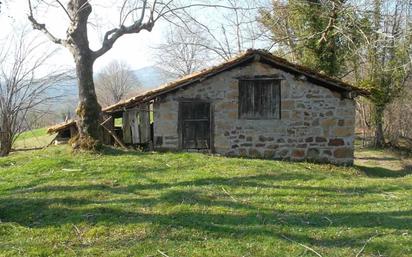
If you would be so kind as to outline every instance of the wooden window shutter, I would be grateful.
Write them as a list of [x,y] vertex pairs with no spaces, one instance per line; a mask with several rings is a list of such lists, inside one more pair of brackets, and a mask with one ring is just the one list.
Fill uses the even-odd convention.
[[255,80],[239,80],[239,119],[280,119],[280,80],[259,79]]

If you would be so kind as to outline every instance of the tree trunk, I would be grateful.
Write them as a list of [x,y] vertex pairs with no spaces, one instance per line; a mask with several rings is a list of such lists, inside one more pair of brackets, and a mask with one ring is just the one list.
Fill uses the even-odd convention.
[[12,146],[12,141],[9,136],[7,132],[0,132],[0,157],[6,156],[10,153]]
[[99,127],[101,116],[101,107],[98,102],[96,96],[93,78],[93,65],[94,61],[89,54],[82,53],[78,53],[75,57],[77,80],[79,91],[79,104],[77,109],[77,113],[79,117],[79,131],[81,138],[89,138],[96,140],[101,140],[101,134],[102,136],[100,125]]
[[101,111],[101,107],[98,103],[93,80],[93,65],[96,58],[89,46],[88,33],[87,26],[88,22],[88,18],[92,10],[91,6],[88,0],[70,0],[67,9],[69,13],[73,18],[67,31],[68,38],[65,44],[73,54],[76,67],[76,71],[79,94],[79,104],[76,111],[79,118],[79,140],[76,145],[82,149],[94,150],[102,141],[102,132],[100,127]]
[[383,129],[384,107],[375,107],[374,113],[374,117],[375,133],[374,146],[378,148],[381,148],[385,146],[385,142]]
[[1,122],[0,133],[0,157],[7,156],[10,152],[12,148],[13,139],[13,135],[11,132],[10,117],[6,114],[2,113],[3,118]]
[[[138,33],[143,30],[151,31],[156,20],[169,11],[169,8],[165,8],[164,12],[157,13],[155,8],[156,2],[149,8],[148,1],[142,1],[141,16],[129,26],[124,26],[122,22],[121,27],[106,31],[101,48],[96,51],[92,51],[89,46],[88,31],[89,17],[92,12],[91,0],[67,0],[67,8],[64,8],[60,2],[59,3],[69,17],[70,22],[66,32],[66,39],[57,38],[47,29],[45,24],[39,23],[33,16],[33,8],[30,0],[28,0],[29,14],[28,18],[34,29],[41,31],[53,42],[61,45],[69,49],[73,56],[76,66],[77,79],[79,92],[79,104],[76,112],[79,117],[79,128],[80,140],[73,146],[85,149],[94,149],[99,145],[102,141],[102,129],[100,125],[101,113],[101,107],[97,100],[93,78],[93,65],[95,60],[110,50],[115,42],[122,36],[127,34]],[[131,15],[139,9],[134,8],[125,15]],[[146,13],[147,8],[151,10],[150,15]],[[123,8],[128,1],[124,1]],[[149,21],[143,22],[147,17]],[[122,12],[127,10],[122,8]],[[153,17],[155,13],[158,17]]]

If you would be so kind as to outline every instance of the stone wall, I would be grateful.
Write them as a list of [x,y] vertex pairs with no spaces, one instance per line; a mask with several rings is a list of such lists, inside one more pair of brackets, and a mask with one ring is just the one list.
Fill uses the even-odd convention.
[[[165,96],[154,103],[154,126],[155,146],[159,149],[177,149],[179,141],[178,129],[178,100],[182,98],[197,98],[211,101],[214,111],[214,148],[217,153],[236,156],[247,156],[274,159],[304,160],[304,159],[341,164],[353,164],[355,105],[354,100],[342,98],[340,94],[333,92],[326,88],[310,83],[303,79],[261,63],[255,62],[247,66],[227,71],[201,82]],[[281,119],[275,120],[244,120],[238,118],[238,76],[272,75],[274,74],[282,75],[284,79],[281,83]]]

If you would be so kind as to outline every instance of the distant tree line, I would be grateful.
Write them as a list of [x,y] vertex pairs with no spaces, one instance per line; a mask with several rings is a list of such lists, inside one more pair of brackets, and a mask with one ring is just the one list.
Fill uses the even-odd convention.
[[389,105],[398,99],[405,91],[405,87],[411,73],[412,31],[412,3],[408,0],[384,0],[362,1],[332,0],[290,0],[286,1],[272,1],[272,6],[267,9],[262,9],[260,13],[260,21],[267,30],[267,34],[278,47],[276,50],[278,54],[329,75],[349,81],[359,87],[366,88],[371,91],[370,103],[363,101],[359,104],[370,104],[368,115],[364,117],[369,125],[374,128],[374,146],[379,147],[385,146],[385,135],[384,131],[385,113]]
[[95,80],[97,97],[100,104],[105,107],[116,103],[123,100],[127,97],[132,93],[137,91],[142,87],[137,77],[133,71],[127,63],[120,61],[112,61],[99,72]]

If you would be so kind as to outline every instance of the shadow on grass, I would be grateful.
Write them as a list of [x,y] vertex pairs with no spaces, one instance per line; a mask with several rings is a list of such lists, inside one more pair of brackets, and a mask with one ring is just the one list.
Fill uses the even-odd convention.
[[[287,192],[287,195],[304,197],[310,195],[329,197],[343,204],[349,197],[385,193],[397,190],[412,190],[412,187],[393,188],[389,185],[378,187],[374,185],[368,186],[324,186],[294,185],[293,181],[315,179],[311,174],[287,173],[266,174],[225,178],[221,177],[201,178],[193,180],[181,181],[167,183],[151,182],[146,181],[142,183],[129,185],[113,184],[57,185],[48,185],[23,188],[9,189],[9,197],[0,198],[0,219],[13,221],[29,226],[30,222],[28,217],[35,217],[37,212],[47,215],[49,210],[55,214],[62,212],[62,216],[73,217],[80,217],[82,212],[106,210],[110,212],[123,211],[110,208],[88,208],[94,204],[108,204],[124,204],[123,208],[127,208],[129,204],[136,206],[148,206],[154,208],[158,205],[198,204],[210,207],[218,206],[253,211],[273,212],[273,216],[277,214],[274,209],[257,208],[252,204],[246,201],[230,200],[222,188],[230,190],[242,189],[242,193],[237,194],[243,199],[247,199],[254,195],[255,189],[272,191],[264,193],[270,196],[273,192],[273,198],[287,196],[281,192]],[[391,228],[399,228],[408,223],[408,228],[412,228],[412,223],[410,219],[402,221],[405,216],[410,216],[412,212],[396,212],[384,213],[375,214],[390,217],[398,216],[399,226],[394,222]],[[368,218],[362,219],[362,215],[370,216],[376,215],[372,213],[346,213],[336,219],[355,217],[355,221],[350,221],[361,226],[369,226]],[[87,198],[61,197],[69,194],[74,194],[78,193],[86,197],[88,193],[94,195],[99,192],[110,194],[115,200],[103,200],[99,199],[93,200]],[[61,215],[53,215],[46,220],[48,224],[60,224],[65,221],[55,218]],[[393,171],[379,171],[373,170],[374,176],[393,176]],[[291,213],[286,216],[296,217],[299,221],[312,214]],[[157,196],[150,198],[138,198],[140,193],[146,194],[148,192],[157,192]],[[86,207],[78,213],[71,214],[71,207]],[[323,215],[329,215],[325,213],[315,213],[313,217],[316,220]],[[20,194],[28,195],[30,198],[15,197]],[[291,181],[287,185],[279,182]],[[205,196],[204,192],[215,192]],[[55,206],[66,206],[61,209]],[[118,199],[119,196],[125,196],[125,198]],[[140,214],[132,214],[132,216],[140,216]]]
[[[100,151],[100,153],[105,155],[112,156],[132,155],[135,156],[144,156],[156,154],[157,155],[163,155],[171,152],[173,151],[158,151],[154,152],[148,151],[144,151],[137,149],[132,149],[134,148],[128,149],[124,149],[116,147],[108,146],[103,146],[103,147]],[[178,152],[181,153],[186,153],[184,152]]]
[[[217,238],[241,238],[247,236],[257,236],[280,237],[279,231],[287,231],[291,233],[297,230],[301,231],[306,229],[351,228],[389,229],[406,230],[412,229],[412,210],[377,212],[373,211],[345,212],[330,213],[326,211],[321,211],[306,213],[295,211],[283,211],[255,209],[247,203],[215,199],[202,195],[198,192],[178,191],[164,193],[160,198],[111,200],[104,207],[100,201],[73,198],[33,199],[26,198],[0,199],[0,219],[4,222],[12,222],[31,228],[42,227],[57,227],[67,224],[77,224],[86,223],[90,225],[98,224],[106,226],[132,224],[150,223],[165,231],[185,229],[195,230]],[[309,233],[303,234],[299,232],[299,235],[287,234],[303,243],[320,246],[340,246],[360,247],[368,236],[363,233],[357,238],[357,236],[333,238],[314,238]],[[157,209],[150,213],[146,209],[161,204],[178,205],[183,203],[194,205],[193,209],[182,209],[168,213],[166,205],[164,211]],[[219,208],[223,207],[236,209],[236,211],[216,212],[200,210],[198,206],[205,206]],[[240,211],[244,209],[249,211]]]
[[[10,188],[8,191],[11,193],[14,191],[20,193],[42,193],[65,192],[72,192],[98,190],[109,192],[114,194],[135,193],[145,190],[162,190],[170,188],[183,187],[199,188],[204,187],[218,187],[220,191],[222,186],[229,187],[240,187],[253,189],[257,188],[270,189],[288,189],[321,191],[325,192],[353,194],[366,193],[370,193],[374,192],[374,188],[353,188],[349,187],[345,188],[298,186],[291,186],[274,184],[275,181],[287,181],[304,180],[319,179],[313,175],[300,173],[280,173],[278,174],[266,174],[245,176],[223,177],[218,177],[200,178],[195,180],[191,180],[165,183],[145,181],[141,181],[141,183],[136,184],[120,185],[114,186],[106,184],[94,184],[78,185],[74,186],[70,185],[47,185],[43,186],[36,182],[27,187]],[[151,172],[149,168],[147,172]],[[33,186],[37,184],[39,186]]]
[[412,170],[409,169],[397,170],[388,169],[383,167],[372,167],[366,166],[356,165],[357,168],[364,172],[367,176],[371,177],[382,178],[392,178],[403,177],[412,174]]
[[[316,237],[309,234],[310,229],[329,229],[354,228],[412,230],[412,209],[379,211],[354,211],[345,209],[345,204],[355,196],[364,196],[397,190],[412,190],[412,187],[392,188],[388,185],[382,186],[318,186],[302,185],[294,181],[303,181],[319,179],[319,174],[289,172],[244,176],[201,178],[167,183],[144,181],[140,183],[123,185],[92,184],[78,185],[36,185],[29,187],[9,190],[8,197],[0,197],[0,221],[20,224],[25,227],[38,228],[58,227],[68,224],[97,224],[107,226],[129,224],[152,224],[166,233],[172,229],[182,229],[195,230],[217,238],[241,238],[247,236],[281,237],[283,235],[293,238],[302,243],[324,247],[329,246],[361,247],[370,236],[366,232],[358,236],[343,236],[338,238]],[[261,200],[287,204],[282,197],[285,193],[307,199],[312,196],[327,197],[342,209],[340,211],[325,209],[319,211],[318,206],[311,206],[313,211],[299,211],[294,208],[278,209],[269,205],[262,207],[253,201],[249,201],[256,193],[256,187],[260,190],[272,190],[265,193],[265,198]],[[369,175],[384,177],[393,177],[393,171],[388,170],[380,171],[372,170]],[[307,230],[309,232],[294,234],[293,231]],[[243,193],[225,193],[225,191],[235,192],[240,188]],[[304,203],[308,206],[315,203],[308,201]],[[146,190],[150,190],[151,194],[146,194]],[[278,231],[289,231],[286,234]],[[185,240],[191,240],[189,235]],[[374,201],[381,203],[381,199]],[[153,233],[154,238],[159,236]],[[363,169],[368,167],[357,167]]]
[[100,151],[100,153],[105,155],[112,156],[131,155],[138,156],[142,156],[150,154],[152,154],[148,152],[144,152],[136,150],[127,150],[119,148],[107,146],[103,146],[103,147]]
[[391,157],[375,157],[369,156],[367,157],[356,157],[356,159],[362,160],[366,160],[383,161],[395,161],[399,160],[399,158]]

